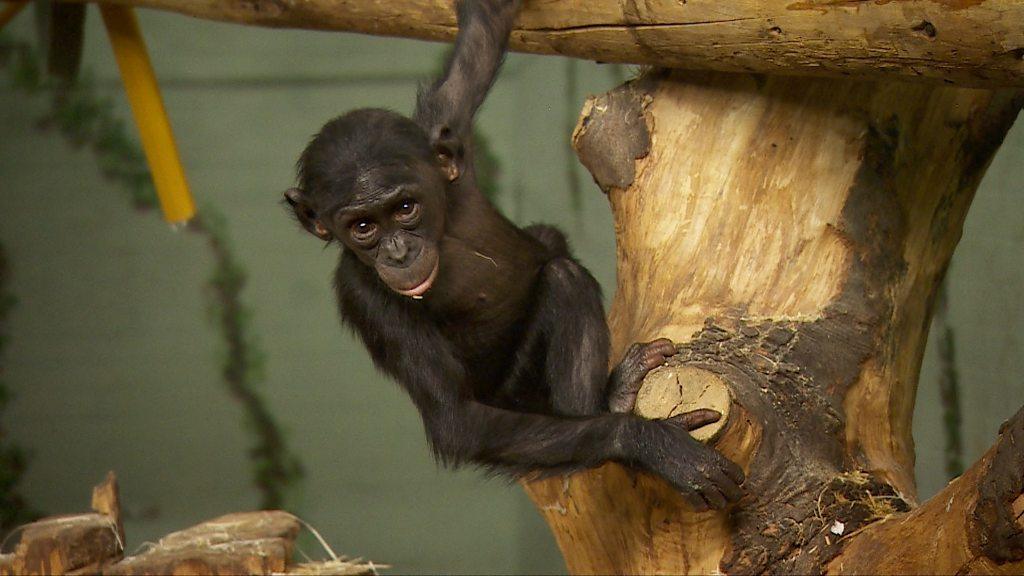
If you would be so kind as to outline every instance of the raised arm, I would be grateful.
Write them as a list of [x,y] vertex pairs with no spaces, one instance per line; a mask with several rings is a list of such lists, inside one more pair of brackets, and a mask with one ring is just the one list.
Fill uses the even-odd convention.
[[459,175],[471,134],[473,118],[490,88],[504,58],[513,22],[521,4],[521,0],[458,0],[456,8],[459,28],[454,49],[447,59],[442,75],[419,93],[414,118],[427,132],[438,155],[442,160],[453,161],[453,179]]

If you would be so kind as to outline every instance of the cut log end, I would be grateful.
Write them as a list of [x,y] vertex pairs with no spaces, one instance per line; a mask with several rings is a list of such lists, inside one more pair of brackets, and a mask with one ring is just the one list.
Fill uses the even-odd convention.
[[628,188],[634,181],[636,160],[648,156],[650,145],[650,136],[644,111],[651,97],[634,88],[635,81],[605,94],[588,98],[572,135],[572,141],[581,161],[593,176],[595,181],[605,193]]
[[646,377],[637,397],[635,413],[648,419],[661,419],[673,417],[683,413],[699,409],[711,409],[721,413],[722,417],[716,422],[691,431],[691,435],[697,440],[708,442],[715,440],[725,428],[728,422],[733,401],[726,381],[718,375],[710,371],[690,366],[664,366],[651,371]]

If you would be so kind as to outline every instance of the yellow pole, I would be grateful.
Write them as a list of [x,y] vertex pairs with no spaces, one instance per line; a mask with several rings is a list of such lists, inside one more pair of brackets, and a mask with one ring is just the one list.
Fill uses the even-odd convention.
[[28,1],[20,1],[18,2],[13,2],[4,7],[0,12],[0,29],[1,29],[12,20],[28,5]]
[[133,9],[127,6],[100,3],[100,9],[121,74],[125,89],[141,139],[156,191],[166,220],[172,224],[185,223],[195,215],[195,207],[186,179],[149,57]]

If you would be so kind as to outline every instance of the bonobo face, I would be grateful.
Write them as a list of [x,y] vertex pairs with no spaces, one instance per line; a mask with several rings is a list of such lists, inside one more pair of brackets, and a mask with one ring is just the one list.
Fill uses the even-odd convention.
[[324,214],[322,218],[330,232],[356,255],[363,263],[374,268],[382,280],[395,292],[416,298],[421,297],[431,286],[437,275],[439,264],[438,243],[443,233],[445,192],[435,167],[416,162],[413,166],[404,165],[378,166],[362,172],[358,178],[354,193],[349,201]]
[[294,210],[299,220],[310,232],[324,240],[338,240],[365,264],[374,269],[387,286],[402,295],[419,298],[430,288],[438,273],[439,261],[438,244],[444,232],[445,182],[437,165],[408,157],[379,162],[359,171],[336,190],[329,185],[314,188],[309,192],[294,188],[286,192],[286,200]]
[[339,241],[369,267],[393,290],[403,295],[419,298],[429,289],[437,275],[439,263],[438,245],[444,230],[447,186],[457,177],[457,173],[447,170],[434,151],[425,132],[411,120],[393,112],[379,109],[359,109],[328,122],[306,148],[299,161],[300,186],[285,192],[286,200],[305,229],[325,241]]

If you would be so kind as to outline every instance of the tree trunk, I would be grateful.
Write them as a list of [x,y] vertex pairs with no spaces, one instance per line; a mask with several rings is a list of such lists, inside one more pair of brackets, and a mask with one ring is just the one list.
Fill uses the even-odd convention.
[[1022,104],[1021,92],[898,84],[710,73],[658,72],[587,102],[573,139],[581,159],[610,197],[618,243],[618,288],[610,313],[615,360],[631,342],[669,336],[680,344],[680,355],[648,377],[637,403],[641,414],[658,417],[704,405],[726,412],[725,421],[703,435],[747,471],[746,498],[728,512],[695,513],[661,480],[611,464],[575,476],[534,482],[526,488],[549,521],[572,573],[952,573],[957,572],[1018,573],[1024,570],[1024,536],[1018,523],[1024,470],[1024,413],[1007,422],[995,447],[966,474],[921,507],[916,500],[911,416],[933,299],[959,237],[971,199],[986,168]]
[[[612,0],[564,1],[554,2],[526,1],[511,38],[510,49],[534,53],[557,54],[599,61],[644,64],[676,68],[811,75],[891,77],[895,75],[972,86],[1024,86],[1024,3],[1014,0],[764,0]],[[229,2],[210,0],[109,0],[115,3],[169,10],[201,18],[266,26],[345,30],[371,34],[451,41],[456,31],[453,0],[303,0],[249,0]]]

